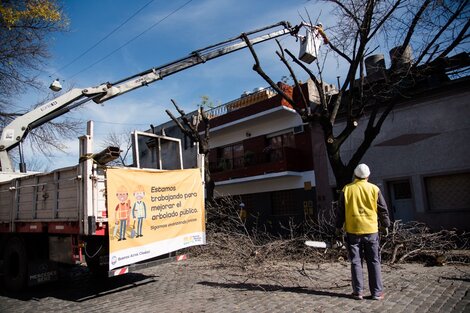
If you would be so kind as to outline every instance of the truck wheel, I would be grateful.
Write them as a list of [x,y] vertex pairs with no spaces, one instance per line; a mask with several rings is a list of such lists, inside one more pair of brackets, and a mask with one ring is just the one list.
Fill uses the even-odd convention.
[[12,237],[7,243],[4,252],[4,274],[3,279],[4,285],[6,289],[14,292],[19,291],[25,288],[27,283],[28,269],[28,263],[26,249],[24,244],[22,240],[17,237]]

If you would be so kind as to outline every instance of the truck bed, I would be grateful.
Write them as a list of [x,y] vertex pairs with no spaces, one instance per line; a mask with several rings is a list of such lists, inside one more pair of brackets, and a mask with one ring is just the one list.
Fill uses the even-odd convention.
[[[0,183],[0,232],[30,232],[75,233],[83,231],[84,209],[84,200],[85,180],[80,173],[80,165],[56,170],[52,172],[19,177],[12,180]],[[93,201],[92,205],[101,206],[100,217],[106,217],[104,202],[104,195],[98,192],[98,188],[104,192],[104,175],[102,178],[94,177],[91,190]],[[94,212],[98,213],[97,207]]]

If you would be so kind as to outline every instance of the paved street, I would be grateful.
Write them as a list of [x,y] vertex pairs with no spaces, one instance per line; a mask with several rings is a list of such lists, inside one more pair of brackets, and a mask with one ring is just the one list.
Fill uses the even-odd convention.
[[358,301],[350,298],[349,266],[345,263],[314,264],[293,262],[264,264],[250,268],[228,267],[215,261],[193,258],[183,262],[166,264],[101,282],[92,279],[86,269],[77,269],[69,279],[46,286],[36,287],[16,296],[0,291],[0,312],[4,313],[35,312],[186,312],[270,312],[456,312],[470,312],[470,266],[458,265],[448,265],[441,267],[426,267],[416,264],[409,265],[387,266],[383,268],[386,292],[385,301],[364,300]]

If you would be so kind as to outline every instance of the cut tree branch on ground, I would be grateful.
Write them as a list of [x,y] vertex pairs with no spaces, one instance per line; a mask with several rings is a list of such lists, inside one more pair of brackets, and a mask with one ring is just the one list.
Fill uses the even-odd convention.
[[[319,220],[313,220],[307,216],[305,222],[296,225],[293,220],[285,225],[276,225],[272,227],[260,223],[259,215],[251,214],[245,224],[239,216],[238,201],[229,197],[219,198],[212,204],[206,207],[207,226],[206,231],[207,245],[203,246],[193,247],[191,253],[198,255],[203,255],[220,260],[222,264],[239,268],[245,271],[249,269],[251,274],[256,275],[268,270],[270,264],[283,262],[296,261],[321,264],[327,262],[344,262],[348,259],[346,249],[317,249],[308,247],[304,244],[306,240],[311,240],[329,242],[336,240],[334,236],[334,217],[330,213],[320,216]],[[381,255],[384,263],[393,264],[408,262],[418,262],[429,265],[443,265],[451,263],[470,263],[470,233],[454,230],[447,230],[433,231],[423,223],[417,222],[404,223],[395,220],[388,237],[381,237]]]

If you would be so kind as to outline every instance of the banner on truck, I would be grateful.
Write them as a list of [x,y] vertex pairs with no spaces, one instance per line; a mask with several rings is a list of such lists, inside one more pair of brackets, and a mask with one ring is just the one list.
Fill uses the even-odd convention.
[[175,170],[160,172],[128,169],[108,168],[107,173],[107,195],[109,230],[109,243],[110,253],[109,266],[110,270],[158,256],[190,246],[205,244],[205,227],[204,194],[200,170],[196,169]]

